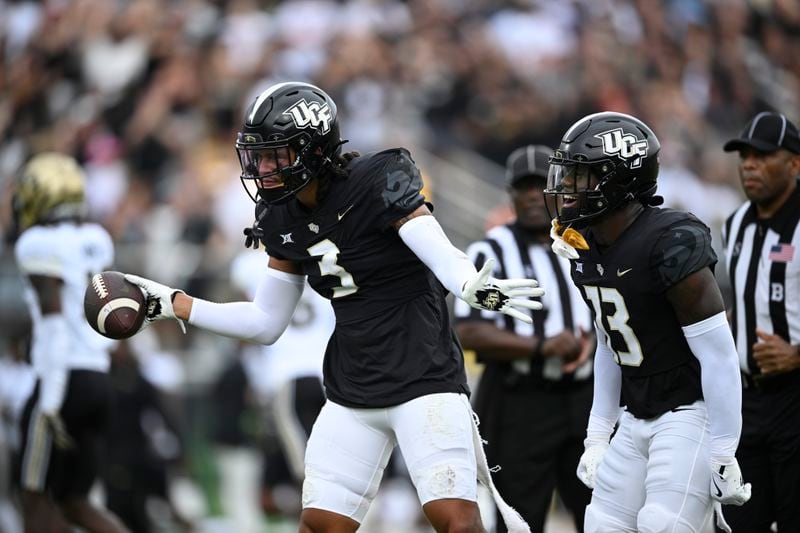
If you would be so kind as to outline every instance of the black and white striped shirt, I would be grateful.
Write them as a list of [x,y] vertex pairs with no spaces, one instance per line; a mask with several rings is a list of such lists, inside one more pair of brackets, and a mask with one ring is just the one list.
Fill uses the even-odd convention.
[[[521,336],[538,336],[542,339],[556,335],[569,328],[579,335],[579,329],[591,332],[593,325],[590,311],[570,278],[570,261],[554,254],[548,244],[533,243],[527,233],[512,224],[491,228],[484,240],[474,242],[467,249],[468,256],[480,269],[488,258],[495,258],[495,269],[492,275],[499,278],[535,278],[546,291],[542,299],[543,309],[532,313],[533,325],[500,313],[474,309],[460,299],[456,299],[454,313],[458,320],[470,319],[491,321],[501,328],[512,331]],[[572,374],[564,375],[561,369],[562,362],[558,357],[532,360],[518,360],[513,363],[515,369],[522,374],[539,373],[543,379],[554,381],[587,380],[592,374],[592,362],[591,358]]]
[[753,358],[752,347],[757,341],[756,328],[778,335],[793,345],[800,344],[800,232],[797,225],[800,220],[800,185],[772,218],[758,221],[756,207],[752,202],[745,203],[727,219],[722,235],[728,271],[733,289],[732,327],[742,370],[750,374],[756,374],[760,372]]

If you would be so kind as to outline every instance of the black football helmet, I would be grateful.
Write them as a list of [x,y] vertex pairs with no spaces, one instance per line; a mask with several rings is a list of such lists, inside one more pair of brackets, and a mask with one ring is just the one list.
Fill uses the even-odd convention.
[[652,130],[640,120],[630,115],[614,112],[602,112],[584,117],[571,126],[564,135],[559,147],[550,159],[550,166],[545,194],[548,213],[564,227],[571,226],[578,229],[585,227],[592,221],[605,214],[618,209],[636,198],[658,206],[660,198],[655,196],[659,164],[660,143]]
[[268,204],[279,204],[289,200],[312,180],[322,174],[340,152],[341,143],[336,104],[326,93],[314,85],[300,82],[287,82],[274,85],[263,91],[247,109],[242,130],[238,133],[236,147],[242,171],[241,180],[250,197],[256,202],[260,200]]

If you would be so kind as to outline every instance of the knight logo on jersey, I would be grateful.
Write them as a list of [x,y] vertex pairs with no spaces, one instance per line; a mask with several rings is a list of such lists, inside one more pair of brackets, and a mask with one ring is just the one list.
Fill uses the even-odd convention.
[[648,141],[645,139],[640,139],[629,133],[623,133],[622,128],[617,128],[596,135],[594,136],[602,141],[603,149],[603,153],[607,155],[617,155],[624,159],[636,158],[631,163],[630,168],[639,168],[642,164],[643,159],[647,156],[648,148]]
[[323,134],[327,133],[330,129],[332,118],[330,107],[327,103],[321,104],[315,101],[308,103],[305,99],[301,99],[282,113],[290,116],[298,128],[306,128],[310,126],[316,129],[320,129]]

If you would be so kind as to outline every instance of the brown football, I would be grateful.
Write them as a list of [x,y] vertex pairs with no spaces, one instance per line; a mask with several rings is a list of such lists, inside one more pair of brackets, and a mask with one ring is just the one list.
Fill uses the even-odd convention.
[[145,318],[147,309],[145,297],[141,289],[136,285],[127,281],[122,273],[114,271],[105,271],[92,277],[86,289],[84,300],[84,312],[89,325],[99,333],[109,338],[116,339],[123,339],[128,338],[138,332]]

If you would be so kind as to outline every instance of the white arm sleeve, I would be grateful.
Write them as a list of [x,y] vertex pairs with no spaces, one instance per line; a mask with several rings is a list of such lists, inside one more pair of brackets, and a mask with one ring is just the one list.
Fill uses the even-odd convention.
[[43,316],[37,325],[38,331],[36,337],[38,345],[34,347],[37,357],[36,366],[39,371],[41,383],[41,391],[38,403],[42,412],[53,414],[58,412],[63,402],[68,380],[67,358],[71,349],[70,344],[71,333],[65,317],[61,314],[48,314]]
[[451,293],[460,298],[466,283],[477,275],[477,271],[465,253],[453,246],[436,219],[430,215],[424,215],[413,218],[401,226],[398,233],[402,240],[415,254],[434,274],[437,278]]
[[742,388],[738,357],[733,338],[724,311],[698,322],[682,328],[690,348],[700,363],[702,391],[708,412],[710,429],[710,453],[713,458],[729,458],[734,456],[740,438],[742,423],[741,414]]
[[268,268],[261,281],[252,302],[215,303],[194,297],[188,323],[214,333],[260,344],[272,344],[278,339],[288,325],[304,289],[305,276],[287,273]]
[[599,442],[608,443],[612,432],[621,412],[620,404],[621,384],[621,368],[613,361],[613,353],[607,344],[606,335],[596,326],[597,340],[597,346],[594,358],[594,384],[593,401],[587,428],[586,447]]

